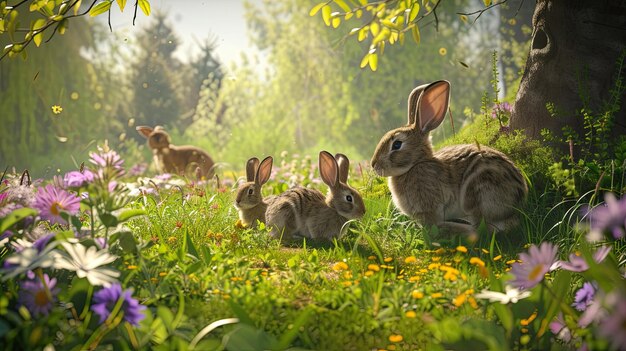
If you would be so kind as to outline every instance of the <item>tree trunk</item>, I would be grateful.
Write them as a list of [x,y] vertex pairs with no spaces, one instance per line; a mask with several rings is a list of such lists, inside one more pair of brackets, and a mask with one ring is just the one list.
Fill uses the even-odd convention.
[[[532,138],[541,138],[541,130],[545,128],[558,135],[562,134],[562,128],[567,125],[573,128],[579,135],[583,136],[583,119],[579,112],[583,105],[596,113],[603,113],[603,108],[609,97],[609,92],[615,85],[616,62],[626,47],[626,0],[537,0],[533,19],[533,34],[530,51],[511,117],[511,127],[524,130]],[[614,117],[614,135],[626,134],[626,98],[621,91],[621,107]],[[545,104],[553,103],[557,112],[557,118],[551,117]],[[622,77],[626,72],[626,67],[623,68]]]

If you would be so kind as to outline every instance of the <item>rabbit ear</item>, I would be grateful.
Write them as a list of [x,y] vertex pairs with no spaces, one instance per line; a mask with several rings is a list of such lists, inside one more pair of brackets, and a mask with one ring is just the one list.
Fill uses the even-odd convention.
[[345,184],[347,184],[348,175],[349,171],[349,160],[346,155],[339,153],[338,152],[335,156],[338,165],[339,181]]
[[322,179],[326,184],[332,188],[336,186],[339,181],[338,165],[336,160],[331,154],[326,151],[321,151],[319,155],[319,164],[320,174]]
[[426,133],[434,129],[441,124],[444,119],[448,109],[450,92],[450,82],[442,80],[432,83],[425,88],[419,99],[417,115],[419,120],[419,127],[422,133]]
[[153,128],[146,126],[137,126],[136,129],[140,134],[147,138],[148,138],[153,131]]
[[270,155],[263,160],[258,168],[258,170],[256,173],[255,182],[260,185],[262,185],[268,181],[270,177],[273,163],[273,159]]
[[246,166],[246,178],[248,182],[251,182],[255,180],[255,177],[256,171],[259,165],[259,159],[255,157],[252,157],[247,161]]
[[417,87],[413,89],[409,96],[408,101],[408,125],[414,125],[416,122],[416,117],[418,113],[418,101],[424,90],[428,85],[429,84],[423,85]]

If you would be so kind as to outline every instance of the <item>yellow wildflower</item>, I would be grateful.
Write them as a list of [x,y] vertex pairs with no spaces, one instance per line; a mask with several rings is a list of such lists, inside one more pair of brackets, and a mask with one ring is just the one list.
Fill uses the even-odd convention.
[[443,297],[443,294],[441,293],[434,293],[430,295],[431,298],[436,299]]
[[478,306],[477,302],[474,297],[470,296],[469,298],[468,296],[468,301],[470,305],[473,309],[478,309],[479,306]]
[[447,53],[447,49],[443,47],[442,46],[439,50],[439,54],[442,56],[445,56]]
[[134,265],[129,265],[128,264],[127,269],[132,270],[134,270],[138,268],[138,266]]
[[467,297],[465,294],[461,294],[459,295],[453,299],[453,304],[457,307],[459,307],[465,303],[467,299]]
[[376,272],[380,271],[380,267],[376,264],[369,264],[367,268],[368,268],[368,270],[374,271]]
[[51,108],[53,113],[58,115],[59,114],[63,111],[63,108],[61,106],[57,105],[53,105]]
[[373,275],[374,275],[374,271],[370,270],[366,271],[364,274],[364,276],[369,277]]
[[348,270],[349,267],[348,266],[345,262],[341,261],[336,263],[335,263],[332,268],[333,270],[338,271],[343,271]]
[[383,261],[386,263],[388,263],[394,260],[392,259],[394,258],[389,257],[385,257]]
[[479,266],[480,267],[484,267],[485,265],[484,261],[477,257],[471,257],[469,263],[475,265]]
[[412,293],[412,297],[416,299],[420,299],[424,297],[424,294],[422,292],[415,290]]
[[438,255],[441,255],[445,253],[445,249],[441,248],[438,249],[433,252]]
[[376,256],[372,255],[370,255],[369,257],[368,255],[368,260],[376,260],[377,259]]
[[534,321],[537,316],[537,311],[535,311],[526,319],[522,319],[520,322],[521,325],[523,326],[527,326],[533,321]]
[[502,259],[502,255],[499,255],[495,257],[494,256],[493,261],[497,261],[501,259]]
[[389,336],[389,341],[393,343],[398,343],[403,341],[403,339],[402,335],[397,334],[393,334]]
[[417,262],[417,258],[414,256],[410,256],[405,258],[405,263],[408,264],[415,263]]
[[457,246],[456,251],[464,253],[467,253],[468,251],[468,249],[464,246]]
[[412,311],[407,311],[405,314],[406,317],[409,318],[416,318],[417,316],[416,312],[411,310]]

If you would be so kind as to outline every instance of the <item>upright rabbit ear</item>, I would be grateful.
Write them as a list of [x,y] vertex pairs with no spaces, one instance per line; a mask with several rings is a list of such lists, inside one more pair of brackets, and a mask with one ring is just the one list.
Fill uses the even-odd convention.
[[339,181],[338,165],[336,160],[331,154],[326,151],[321,151],[319,155],[319,164],[320,174],[322,179],[326,184],[332,188],[336,186]]
[[137,126],[136,129],[140,134],[147,138],[148,138],[153,131],[153,128],[146,126]]
[[448,109],[450,92],[450,82],[441,80],[434,82],[427,86],[421,95],[418,102],[418,110],[417,114],[419,121],[419,127],[422,133],[426,133],[434,129],[440,125],[444,119]]
[[413,125],[416,123],[416,119],[418,112],[417,105],[418,107],[418,101],[424,90],[429,84],[425,84],[417,87],[413,89],[409,96],[408,101],[408,125]]
[[335,156],[338,165],[339,181],[345,184],[347,184],[348,175],[349,171],[349,160],[346,155],[339,153],[338,152]]
[[264,184],[269,180],[271,173],[273,163],[273,159],[270,155],[263,160],[258,168],[258,170],[256,173],[255,182],[260,185]]
[[256,171],[259,165],[259,159],[255,157],[252,157],[247,161],[246,166],[246,178],[248,182],[252,182],[256,179],[255,178]]

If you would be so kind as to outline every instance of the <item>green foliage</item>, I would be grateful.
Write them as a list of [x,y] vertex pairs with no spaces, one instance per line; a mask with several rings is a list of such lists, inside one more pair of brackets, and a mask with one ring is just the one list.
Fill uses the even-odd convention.
[[[626,171],[626,137],[621,136],[616,140],[611,140],[611,133],[615,122],[615,113],[619,111],[626,88],[624,81],[624,62],[626,58],[626,51],[623,51],[616,63],[616,71],[614,81],[608,97],[600,111],[592,111],[587,106],[587,99],[582,91],[581,96],[583,106],[576,116],[583,120],[583,130],[581,136],[569,126],[564,126],[562,136],[556,136],[546,130],[541,132],[546,141],[559,145],[569,145],[569,154],[560,156],[560,161],[553,164],[548,171],[558,188],[567,196],[578,196],[593,190],[594,196],[600,191],[623,193],[626,191],[626,186],[624,182]],[[559,112],[553,104],[547,106],[553,118],[559,118]]]

